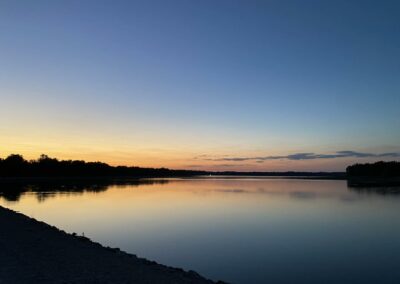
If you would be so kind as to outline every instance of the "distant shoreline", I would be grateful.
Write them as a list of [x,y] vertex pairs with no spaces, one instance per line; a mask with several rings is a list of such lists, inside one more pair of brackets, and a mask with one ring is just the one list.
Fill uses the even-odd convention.
[[400,177],[368,177],[366,176],[350,177],[343,173],[337,173],[333,174],[329,173],[309,173],[308,175],[304,173],[292,173],[288,174],[282,173],[275,173],[271,174],[267,173],[243,173],[237,172],[236,174],[216,173],[205,175],[193,175],[189,176],[185,175],[181,176],[131,176],[133,177],[125,176],[43,176],[37,177],[33,176],[21,177],[0,177],[0,184],[53,183],[60,183],[64,182],[71,183],[97,183],[97,182],[123,185],[124,184],[151,182],[156,180],[181,179],[192,179],[190,178],[206,179],[210,178],[215,179],[222,179],[226,178],[233,179],[247,178],[266,179],[289,179],[312,180],[347,180],[349,186],[400,186]]
[[355,164],[347,167],[345,172],[312,172],[302,171],[266,172],[248,171],[244,172],[240,171],[206,171],[178,169],[158,168],[146,168],[131,166],[112,166],[102,162],[88,162],[81,160],[59,160],[55,158],[51,158],[43,154],[36,160],[25,160],[22,155],[12,154],[4,159],[0,159],[0,183],[44,182],[53,181],[117,181],[123,183],[132,180],[146,179],[179,178],[197,178],[212,177],[216,178],[220,177],[243,178],[247,177],[254,178],[276,178],[299,179],[338,180],[347,180],[350,186],[400,185],[400,162],[393,161],[387,162],[382,161],[371,164]]
[[240,172],[231,173],[217,172],[209,172],[195,175],[186,175],[178,176],[174,175],[168,176],[100,176],[6,176],[0,177],[0,182],[41,181],[61,181],[65,180],[70,181],[94,181],[98,180],[105,181],[128,181],[152,179],[162,179],[179,178],[183,179],[190,178],[224,178],[228,177],[233,178],[280,178],[303,179],[322,179],[345,180],[346,176],[345,173],[334,173],[336,174],[328,173],[296,173],[294,172],[289,174],[276,172],[272,173],[268,173],[258,172],[254,173]]

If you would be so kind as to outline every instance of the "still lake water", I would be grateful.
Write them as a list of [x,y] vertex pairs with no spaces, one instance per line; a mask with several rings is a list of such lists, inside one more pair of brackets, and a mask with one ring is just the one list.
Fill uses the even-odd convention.
[[63,188],[61,192],[51,193],[39,187],[18,196],[0,196],[0,204],[56,226],[68,232],[82,233],[95,241],[171,266],[194,270],[208,278],[238,283],[400,283],[400,195],[383,189],[358,190],[348,187],[346,181],[245,178],[174,179],[149,181],[144,184],[118,185],[108,185],[94,189],[83,186],[73,190]]

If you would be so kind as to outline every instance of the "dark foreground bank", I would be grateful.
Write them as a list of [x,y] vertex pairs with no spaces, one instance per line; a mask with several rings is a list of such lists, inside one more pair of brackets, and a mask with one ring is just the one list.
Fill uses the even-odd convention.
[[92,242],[88,238],[71,235],[45,223],[38,221],[0,206],[0,284],[39,283],[132,283],[138,284],[143,283],[215,283],[202,277],[195,272],[186,272],[181,269],[172,268],[128,254],[117,249],[106,248],[97,243]]

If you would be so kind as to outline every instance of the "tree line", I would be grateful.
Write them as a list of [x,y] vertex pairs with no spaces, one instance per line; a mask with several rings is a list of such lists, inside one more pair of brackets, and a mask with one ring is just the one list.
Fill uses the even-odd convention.
[[371,164],[355,164],[347,167],[346,174],[338,172],[333,172],[329,173],[323,172],[239,172],[232,171],[216,172],[189,170],[175,170],[164,168],[147,168],[132,166],[112,166],[102,162],[86,162],[82,160],[59,160],[43,154],[36,160],[26,160],[22,155],[16,154],[12,154],[4,159],[0,158],[0,177],[177,177],[207,175],[231,175],[238,176],[242,175],[249,176],[283,176],[296,177],[300,176],[321,177],[336,178],[355,177],[400,177],[400,162],[378,162]]
[[346,172],[348,177],[400,177],[400,162],[393,161],[387,162],[380,161],[375,163],[357,164],[352,165],[346,168]]
[[22,155],[16,154],[12,154],[4,159],[0,159],[0,177],[85,177],[165,177],[186,176],[201,175],[207,172],[187,170],[173,170],[165,168],[150,168],[122,166],[112,166],[102,162],[87,162],[80,160],[59,160],[43,154],[36,160],[25,160]]

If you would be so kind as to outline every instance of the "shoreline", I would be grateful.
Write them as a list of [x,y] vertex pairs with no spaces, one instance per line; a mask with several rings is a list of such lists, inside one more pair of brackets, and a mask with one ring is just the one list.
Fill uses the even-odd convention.
[[27,184],[31,183],[35,184],[48,183],[61,183],[65,182],[70,183],[96,183],[128,185],[130,184],[159,183],[167,182],[171,179],[227,179],[244,179],[248,178],[255,179],[288,179],[311,180],[342,180],[346,181],[350,187],[360,187],[365,186],[369,187],[378,186],[400,186],[400,177],[382,177],[356,176],[334,175],[253,175],[249,174],[245,175],[229,175],[216,174],[212,175],[175,176],[155,176],[151,177],[145,176],[73,176],[49,176],[15,177],[0,177],[0,185],[5,184]]
[[0,206],[0,283],[4,284],[11,283],[19,284],[26,283],[73,283],[77,284],[84,283],[133,283],[137,284],[146,283],[179,283],[209,284],[216,283],[221,284],[226,283],[221,281],[216,282],[207,279],[192,271],[185,271],[179,268],[173,268],[124,252],[117,248],[105,247],[98,243],[92,241],[86,237],[68,233],[55,227],[4,207]]
[[125,183],[150,180],[148,181],[157,180],[180,179],[193,179],[191,178],[205,179],[209,178],[216,179],[230,178],[234,179],[247,178],[274,179],[278,179],[282,178],[287,179],[300,179],[323,180],[347,180],[346,176],[322,175],[253,175],[249,174],[245,175],[232,175],[214,174],[212,175],[204,175],[182,176],[111,176],[36,176],[6,177],[0,177],[0,184],[5,183],[14,183],[37,182],[61,182],[65,181],[70,182],[90,182],[97,181],[110,182]]

